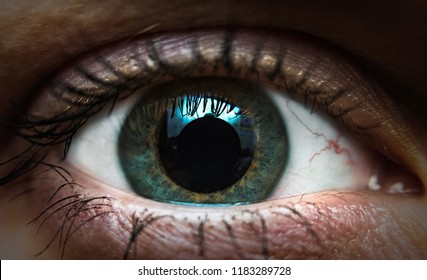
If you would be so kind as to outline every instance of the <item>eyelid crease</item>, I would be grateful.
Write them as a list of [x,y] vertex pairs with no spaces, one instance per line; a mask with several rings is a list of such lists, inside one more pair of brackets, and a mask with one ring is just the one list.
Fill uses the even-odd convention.
[[[52,131],[47,140],[54,144],[67,142],[83,123],[105,106],[129,95],[152,83],[185,77],[222,76],[241,78],[253,78],[259,82],[272,84],[283,89],[294,98],[299,99],[314,110],[323,109],[333,118],[342,122],[358,137],[383,154],[413,171],[427,184],[427,149],[423,144],[427,136],[411,117],[408,111],[394,103],[384,90],[355,67],[347,57],[335,49],[307,36],[290,32],[279,32],[262,29],[236,28],[207,28],[172,32],[144,34],[124,43],[118,43],[99,48],[96,52],[89,52],[64,69],[42,88],[38,99],[30,111],[28,124],[19,127],[19,136],[35,141],[35,144],[46,145],[46,139],[38,139],[39,132],[47,129]],[[75,121],[76,117],[80,117],[80,121]]]

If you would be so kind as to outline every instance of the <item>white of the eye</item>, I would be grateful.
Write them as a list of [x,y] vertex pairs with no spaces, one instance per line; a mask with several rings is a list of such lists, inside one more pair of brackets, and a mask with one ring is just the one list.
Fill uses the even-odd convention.
[[112,113],[109,108],[105,108],[92,119],[82,127],[73,139],[67,158],[70,163],[92,178],[110,186],[124,190],[130,191],[129,185],[121,168],[117,148],[119,135],[127,116],[132,108],[137,102],[139,97],[134,95],[121,102],[116,104]]
[[[272,197],[282,197],[329,190],[358,189],[365,188],[368,184],[373,172],[373,154],[346,134],[346,128],[341,127],[334,121],[318,112],[311,113],[310,109],[284,95],[271,89],[266,89],[269,96],[277,106],[285,123],[289,145],[289,155],[286,167]],[[139,98],[136,95],[116,105],[114,111],[110,114],[108,108],[87,123],[74,138],[68,156],[68,161],[83,172],[104,184],[124,190],[131,191],[120,165],[117,150],[118,136],[127,115]]]
[[374,171],[375,158],[373,152],[362,145],[351,137],[347,129],[323,113],[311,111],[310,105],[306,107],[300,103],[270,89],[267,93],[279,109],[285,123],[289,141],[289,156],[285,171],[272,197],[281,197],[330,190],[343,190],[364,189],[368,185]]

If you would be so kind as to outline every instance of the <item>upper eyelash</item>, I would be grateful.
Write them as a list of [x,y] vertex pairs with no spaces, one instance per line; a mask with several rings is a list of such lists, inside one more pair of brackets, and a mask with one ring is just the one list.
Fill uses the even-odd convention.
[[[48,118],[36,118],[32,116],[26,116],[21,124],[11,126],[17,136],[26,140],[32,145],[17,157],[1,163],[0,167],[13,162],[19,162],[14,169],[0,180],[0,185],[4,185],[36,168],[40,164],[44,164],[44,159],[47,155],[46,147],[55,145],[64,144],[63,153],[65,159],[74,135],[91,117],[110,104],[112,111],[117,101],[127,98],[136,91],[149,85],[152,80],[158,77],[167,76],[177,79],[183,78],[202,68],[207,63],[197,48],[198,42],[196,36],[192,36],[192,54],[195,58],[195,62],[184,66],[185,71],[177,71],[181,68],[169,64],[158,50],[158,46],[154,39],[146,39],[149,56],[162,69],[157,72],[149,73],[142,79],[117,69],[114,64],[109,62],[102,51],[88,56],[102,66],[102,71],[107,72],[112,76],[118,78],[112,80],[102,79],[98,74],[77,61],[71,70],[96,85],[95,91],[78,85],[73,85],[66,79],[52,80],[46,89],[51,95],[56,96],[69,106],[66,110]],[[298,81],[287,83],[287,78],[278,70],[283,63],[286,56],[285,52],[278,52],[284,55],[279,57],[272,71],[263,73],[272,81],[278,75],[282,81],[282,86],[291,95],[297,93],[303,96],[304,103],[314,111],[322,107],[334,118],[339,119],[348,114],[356,107],[360,107],[363,101],[352,107],[333,109],[331,105],[351,90],[347,87],[339,88],[333,92],[325,93],[323,88],[307,88],[306,85],[312,72],[316,70],[316,64],[312,62]],[[236,29],[225,29],[221,53],[213,63],[215,68],[213,72],[217,71],[219,67],[224,67],[229,74],[244,72],[234,64],[231,54],[233,50],[231,46],[236,35]],[[248,71],[259,73],[257,68],[262,46],[257,46],[256,52],[253,56]],[[381,121],[365,127],[350,123],[354,133],[373,129],[382,126]]]
[[[74,67],[74,71],[78,72],[89,81],[97,85],[102,92],[93,94],[88,89],[84,90],[76,86],[71,85],[65,81],[52,82],[56,87],[67,91],[73,95],[74,100],[67,100],[67,96],[61,95],[60,97],[63,102],[69,105],[68,109],[54,116],[44,119],[38,119],[31,116],[24,116],[24,120],[19,124],[10,126],[16,136],[20,137],[31,143],[32,147],[26,151],[17,159],[26,157],[33,152],[30,158],[38,157],[35,155],[43,153],[43,149],[34,149],[33,147],[43,147],[64,144],[63,156],[66,157],[74,135],[90,118],[111,103],[111,111],[119,99],[125,99],[136,91],[148,85],[154,77],[149,76],[143,80],[119,71],[101,54],[96,54],[92,57],[113,75],[118,78],[117,81],[109,81],[101,79],[77,63]],[[163,60],[152,40],[148,39],[148,47],[149,57],[163,69],[156,76],[168,75],[175,79],[184,78],[196,71],[206,63],[197,48],[198,41],[193,37],[193,53],[196,59],[194,64],[185,66],[186,71],[176,69]],[[320,89],[315,92],[311,92],[303,88],[311,69],[307,69],[300,81],[291,85],[283,84],[289,93],[301,92],[307,105],[309,99],[312,103],[312,112],[321,105],[327,108],[327,112],[335,118],[339,118],[349,111],[343,111],[333,112],[328,105],[344,94],[345,90],[340,90],[327,101],[318,102],[315,93],[320,93]],[[237,31],[234,27],[225,30],[221,54],[214,64],[214,70],[223,67],[231,74],[240,71],[233,63],[231,58],[232,44]],[[3,185],[35,168],[37,164],[29,166],[25,164],[16,168],[0,180]],[[283,61],[284,56],[279,59],[273,72],[267,74],[271,81],[277,76],[281,76],[279,69]],[[258,55],[254,55],[250,71],[257,72],[257,64],[261,47],[257,48]],[[376,124],[367,128],[356,127],[360,130],[370,129],[381,124]],[[58,96],[51,87],[51,95]],[[41,163],[44,155],[38,158]],[[84,99],[84,103],[78,101]],[[286,81],[285,77],[281,78]]]
[[[17,178],[29,172],[38,166],[46,156],[46,154],[39,155],[40,151],[34,152],[34,146],[38,146],[45,147],[65,143],[63,154],[64,158],[66,157],[74,135],[87,121],[91,117],[101,110],[113,100],[112,110],[121,93],[131,88],[137,89],[143,87],[140,81],[135,86],[132,78],[115,70],[113,66],[100,56],[96,56],[99,61],[112,73],[121,78],[116,82],[112,82],[104,81],[87,71],[79,65],[75,66],[76,70],[89,80],[97,84],[105,89],[104,94],[89,94],[81,90],[76,86],[71,86],[64,81],[61,85],[57,85],[79,96],[90,98],[89,102],[79,106],[76,113],[67,114],[67,110],[59,114],[48,119],[32,120],[29,116],[25,115],[22,124],[6,125],[17,136],[23,138],[32,145],[19,155],[4,162],[0,163],[0,167],[29,155],[30,156],[20,163],[10,172],[0,180],[0,186],[4,185]],[[62,101],[69,102],[71,106],[75,106],[79,103],[70,101],[62,97]],[[66,127],[58,131],[65,123]]]
[[[77,98],[65,99],[71,95],[58,95],[74,109],[69,112],[64,112],[53,117],[36,119],[30,116],[25,116],[23,123],[11,126],[17,136],[23,138],[33,145],[16,159],[17,165],[14,169],[0,180],[0,186],[4,185],[29,172],[41,164],[48,164],[43,160],[47,155],[45,147],[64,144],[63,153],[65,159],[74,136],[81,127],[93,116],[110,104],[112,112],[117,101],[128,97],[138,90],[147,86],[158,76],[169,76],[175,79],[183,78],[203,68],[206,63],[199,51],[192,51],[196,62],[185,66],[186,71],[179,72],[176,68],[169,66],[159,53],[152,51],[156,49],[155,42],[148,40],[150,44],[151,54],[150,58],[160,65],[161,71],[155,75],[149,75],[142,80],[127,73],[116,69],[101,52],[90,55],[103,67],[103,71],[107,71],[113,76],[118,78],[111,81],[101,79],[96,72],[92,72],[79,63],[74,64],[73,70],[89,81],[98,85],[97,89],[102,90],[102,94],[92,94],[97,91],[84,91],[85,88],[70,84],[66,79],[49,81],[58,88],[63,88],[76,97],[80,97],[84,102]],[[271,82],[278,76],[283,82],[282,86],[291,96],[296,93],[302,95],[304,104],[311,107],[312,112],[320,108],[325,108],[327,113],[334,119],[339,119],[353,111],[354,107],[335,110],[331,105],[352,90],[347,87],[338,88],[334,91],[329,93],[328,98],[318,97],[326,94],[322,88],[307,89],[306,85],[311,73],[317,66],[312,62],[299,81],[292,83],[287,83],[286,78],[279,70],[286,56],[282,52],[283,56],[279,56],[273,71],[265,74]],[[234,42],[224,40],[221,55],[214,64],[216,68],[224,67],[229,74],[241,73],[230,57],[231,50],[228,46]],[[347,123],[355,134],[383,126],[382,122],[377,122],[368,126],[363,127],[353,123]],[[248,71],[257,74],[257,61],[261,58],[255,54],[251,62],[251,66]],[[225,31],[224,36],[229,40],[235,36],[234,29]],[[198,41],[194,38],[193,50]],[[49,88],[53,95],[55,87]],[[0,163],[0,168],[7,163],[9,162]],[[358,108],[363,102],[354,105]],[[46,127],[50,129],[45,131],[41,130]],[[257,52],[261,52],[257,47]]]

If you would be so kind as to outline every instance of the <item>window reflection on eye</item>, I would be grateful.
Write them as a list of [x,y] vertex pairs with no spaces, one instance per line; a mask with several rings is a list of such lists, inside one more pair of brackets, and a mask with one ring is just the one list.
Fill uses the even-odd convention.
[[[271,31],[252,31],[248,29],[207,29],[161,34],[145,35],[125,44],[119,44],[84,56],[69,68],[64,69],[41,90],[40,97],[29,112],[29,121],[16,131],[34,145],[24,156],[30,158],[22,169],[15,169],[3,180],[14,179],[16,173],[36,166],[44,168],[39,159],[56,161],[61,156],[57,148],[43,158],[53,144],[65,144],[70,154],[63,166],[70,174],[58,167],[52,166],[49,172],[35,173],[36,179],[51,182],[36,190],[44,204],[33,207],[41,210],[32,222],[48,237],[47,246],[40,253],[58,243],[61,256],[67,258],[84,257],[86,252],[97,258],[270,258],[330,257],[335,248],[325,254],[324,245],[331,240],[331,233],[319,229],[336,229],[335,223],[342,223],[348,213],[323,202],[307,203],[298,196],[285,203],[279,199],[332,189],[342,191],[342,185],[331,186],[333,180],[322,182],[327,177],[346,176],[349,190],[377,189],[393,192],[419,192],[421,183],[411,174],[403,171],[395,180],[381,181],[376,164],[383,170],[384,161],[375,162],[370,152],[345,138],[344,127],[357,135],[360,141],[376,140],[372,148],[391,147],[385,151],[377,149],[400,164],[412,167],[421,178],[423,158],[416,158],[410,153],[399,153],[392,150],[402,139],[411,139],[411,133],[406,131],[396,138],[389,125],[404,126],[404,115],[396,114],[392,103],[385,101],[381,90],[364,81],[363,76],[346,59],[313,40],[293,34],[276,34]],[[187,168],[182,162],[189,152],[180,155],[180,146],[176,145],[177,155],[170,151],[163,152],[164,157],[175,157],[179,175],[172,175],[161,155],[162,141],[170,140],[167,134],[174,115],[194,107],[198,110],[208,100],[215,101],[228,110],[240,108],[244,117],[234,127],[230,120],[225,127],[231,127],[238,132],[240,145],[227,173],[234,177],[242,155],[244,120],[254,120],[253,127],[249,126],[256,139],[254,146],[247,146],[252,159],[245,174],[218,188],[203,190],[207,182],[183,183],[196,168]],[[79,135],[81,124],[110,104],[117,106],[102,126],[96,121]],[[339,130],[315,128],[320,109],[344,124]],[[191,122],[171,125],[170,130],[179,129],[178,139],[188,125],[207,118],[220,119],[219,108],[202,109],[204,115]],[[115,186],[130,185],[141,197],[111,189],[104,184]],[[305,157],[298,153],[301,149],[293,146],[306,138],[314,143],[305,145]],[[265,187],[267,178],[274,182],[273,190],[262,196],[257,196]],[[278,88],[262,95],[263,89],[249,80]],[[365,206],[354,204],[351,215],[364,215],[361,209]],[[278,176],[274,170],[279,163],[279,173],[290,168],[292,175]],[[79,243],[85,237],[92,246],[83,251]],[[326,155],[322,172],[313,164]],[[229,189],[237,190],[238,199],[230,198]],[[213,167],[208,168],[207,178],[215,175],[214,171]],[[343,216],[336,220],[333,211],[337,211]],[[194,205],[164,204],[166,202],[185,203]],[[299,107],[298,102],[308,104],[309,108]],[[244,88],[237,97],[235,88]],[[176,189],[188,195],[178,196]],[[351,224],[341,231],[351,231]],[[115,112],[123,115],[115,120]],[[292,166],[302,160],[303,165]],[[251,204],[236,206],[223,204]],[[320,172],[325,177],[314,177]],[[316,112],[310,115],[311,106]],[[190,138],[198,137],[197,131]],[[204,164],[203,159],[196,167]]]

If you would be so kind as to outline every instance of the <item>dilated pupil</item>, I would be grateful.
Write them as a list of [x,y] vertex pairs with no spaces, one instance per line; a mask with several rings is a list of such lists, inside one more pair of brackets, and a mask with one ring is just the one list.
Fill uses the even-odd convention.
[[182,187],[191,191],[201,193],[210,193],[225,189],[239,180],[243,176],[242,167],[239,161],[242,155],[240,139],[239,135],[231,124],[212,115],[207,115],[190,122],[185,126],[177,137],[168,139],[166,131],[168,118],[164,118],[162,129],[160,133],[159,152],[163,165],[171,178]]
[[287,161],[288,151],[286,132],[280,113],[266,92],[256,85],[237,79],[229,78],[208,77],[180,79],[160,84],[150,89],[128,115],[121,131],[118,143],[118,154],[124,175],[135,192],[146,198],[163,202],[218,205],[244,204],[263,200],[271,194],[282,174]]

